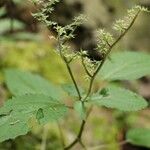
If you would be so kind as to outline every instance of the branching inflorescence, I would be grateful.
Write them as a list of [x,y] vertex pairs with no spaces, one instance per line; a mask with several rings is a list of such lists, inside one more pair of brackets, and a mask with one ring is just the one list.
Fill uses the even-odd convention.
[[[103,29],[98,30],[97,33],[97,45],[96,50],[103,55],[103,59],[99,61],[95,61],[91,60],[87,57],[87,52],[83,50],[80,50],[80,52],[75,52],[71,51],[69,46],[67,45],[67,41],[70,39],[75,38],[74,32],[76,28],[82,24],[87,19],[85,16],[81,15],[75,18],[71,24],[65,26],[61,26],[56,22],[55,22],[51,20],[50,21],[49,14],[53,12],[54,8],[52,7],[60,0],[43,0],[45,1],[39,0],[34,1],[34,3],[38,6],[39,10],[37,13],[33,14],[34,17],[45,24],[50,29],[54,29],[57,33],[57,37],[56,37],[58,45],[57,51],[64,62],[71,78],[75,88],[78,95],[78,100],[82,103],[82,107],[86,110],[86,116],[82,121],[78,134],[74,141],[64,148],[66,150],[71,149],[75,144],[79,143],[84,149],[85,147],[82,141],[82,136],[86,121],[90,112],[92,108],[91,107],[88,111],[85,105],[87,98],[91,95],[94,79],[95,81],[96,76],[103,66],[110,53],[113,48],[124,36],[132,26],[134,23],[137,17],[140,13],[142,11],[146,11],[148,10],[140,6],[136,6],[127,12],[127,16],[122,19],[123,20],[118,20],[114,23],[113,28],[113,29],[117,31],[118,35],[118,38],[114,37],[111,33],[107,32]],[[81,58],[81,61],[83,66],[85,70],[85,72],[89,79],[89,86],[86,95],[82,95],[74,76],[74,75],[71,68],[71,62],[77,58]]]

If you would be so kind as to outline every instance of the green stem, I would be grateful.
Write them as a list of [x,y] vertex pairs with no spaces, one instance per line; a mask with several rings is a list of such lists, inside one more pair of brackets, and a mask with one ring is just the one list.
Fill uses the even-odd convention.
[[[90,108],[89,111],[87,112],[87,115],[85,120],[82,120],[82,122],[80,126],[80,128],[77,136],[76,139],[70,144],[66,148],[64,148],[64,150],[68,150],[70,149],[79,142],[83,148],[83,144],[81,138],[82,138],[83,133],[87,120],[92,110],[92,107]],[[81,143],[82,143],[82,144]],[[85,148],[85,147],[84,148]]]
[[85,63],[84,64],[84,59],[82,55],[81,58],[82,64],[84,68],[84,69],[88,76],[92,78],[92,76],[90,72],[88,70]]
[[122,33],[112,45],[109,44],[109,49],[106,54],[104,58],[101,62],[96,70],[93,75],[90,81],[90,85],[86,96],[84,99],[84,102],[91,93],[94,80],[96,76],[101,69],[105,62],[108,56],[115,45],[122,39],[132,26],[134,23],[140,12],[140,10],[139,10],[133,19],[131,23],[127,29]]
[[59,35],[58,37],[58,41],[59,51],[60,55],[66,66],[71,78],[74,85],[76,89],[79,99],[80,101],[82,99],[79,89],[73,74],[70,66],[69,63],[65,57],[62,53],[61,41]]
[[69,150],[70,149],[79,142],[81,141],[82,134],[85,126],[86,121],[84,119],[81,124],[79,132],[76,139],[70,144],[68,144],[70,145],[63,149],[65,150]]
[[[117,39],[112,45],[109,45],[109,49],[106,54],[104,58],[100,63],[98,67],[91,78],[88,91],[86,96],[85,97],[82,102],[83,104],[84,107],[84,103],[88,97],[91,93],[94,80],[95,80],[96,76],[101,69],[105,62],[112,49],[124,36],[132,26],[134,23],[137,17],[140,12],[141,11],[139,11],[134,18],[129,26]],[[81,124],[79,132],[76,139],[70,144],[65,148],[64,149],[64,150],[68,150],[70,149],[79,142],[79,143],[83,141],[81,140],[84,129],[85,128],[86,120],[83,120]],[[87,74],[89,75],[87,71],[86,69]],[[88,115],[87,116],[88,118]]]
[[79,97],[79,100],[83,99],[82,98],[78,87],[74,77],[71,69],[68,63],[66,61],[66,66],[71,78],[73,82]]

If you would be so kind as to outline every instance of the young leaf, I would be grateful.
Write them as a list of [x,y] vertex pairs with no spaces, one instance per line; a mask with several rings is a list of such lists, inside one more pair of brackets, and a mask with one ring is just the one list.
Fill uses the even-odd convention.
[[[63,90],[70,96],[74,97],[78,97],[78,94],[73,84],[63,84],[62,87]],[[80,86],[79,89],[82,95],[83,93],[84,95],[84,92],[82,88]]]
[[75,101],[74,108],[74,109],[82,120],[84,120],[86,116],[86,112],[84,107],[81,101],[77,101],[76,103]]
[[132,129],[127,132],[126,139],[129,143],[140,146],[142,146],[150,148],[150,129],[138,128],[136,129]]
[[33,74],[26,72],[21,71],[16,69],[9,69],[5,71],[5,73],[6,83],[8,87],[12,94],[17,95],[34,94],[42,94],[50,96],[54,98],[55,99],[60,99],[61,95],[61,91],[60,89],[55,87],[54,85],[50,83],[46,80],[38,75]]
[[50,121],[54,121],[64,116],[67,110],[67,107],[59,102],[55,100],[49,96],[43,95],[22,95],[24,96],[19,96],[10,100],[6,101],[5,105],[4,106],[0,108],[0,141],[4,141],[5,140],[14,138],[20,135],[23,135],[27,133],[30,129],[28,124],[30,119],[33,117],[37,119],[37,120],[40,124],[44,124]]
[[118,87],[111,86],[106,89],[107,93],[104,95],[101,94],[101,92],[93,95],[91,98],[90,102],[94,103],[95,104],[100,106],[104,106],[110,108],[114,108],[123,111],[135,111],[140,110],[146,107],[147,107],[148,103],[140,96],[135,93],[132,92],[128,90]]
[[100,75],[101,78],[105,80],[132,80],[137,79],[141,77],[146,75],[150,75],[150,55],[144,53],[136,52],[127,51],[125,52],[119,52],[112,54],[111,59],[106,61],[106,62],[103,67],[99,75]]

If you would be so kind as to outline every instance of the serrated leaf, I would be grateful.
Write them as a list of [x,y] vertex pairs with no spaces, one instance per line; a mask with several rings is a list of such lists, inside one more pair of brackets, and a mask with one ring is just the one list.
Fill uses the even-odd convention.
[[126,89],[125,89],[118,87],[112,86],[105,89],[107,90],[107,95],[103,96],[100,92],[97,93],[92,96],[90,102],[94,103],[95,104],[100,106],[104,106],[108,108],[114,108],[123,111],[137,111],[142,109],[146,107],[147,107],[148,103],[139,95]]
[[131,129],[127,132],[126,139],[128,142],[134,145],[142,146],[150,148],[150,129],[138,128],[134,129]]
[[44,94],[52,97],[59,100],[61,97],[61,90],[55,86],[51,83],[46,80],[38,75],[27,72],[22,71],[15,69],[7,69],[5,72],[6,83],[11,93],[15,95],[35,94]]
[[128,51],[124,52],[118,52],[111,55],[111,59],[106,61],[99,74],[100,77],[104,80],[132,80],[137,79],[146,75],[150,75],[150,55],[146,54],[147,53],[135,52]]
[[4,106],[0,108],[0,140],[1,142],[5,140],[14,138],[20,135],[23,135],[27,133],[30,129],[28,122],[30,119],[30,118],[34,117],[39,120],[37,121],[41,124],[44,124],[50,121],[55,121],[64,116],[67,110],[67,107],[59,102],[60,101],[55,100],[49,96],[43,95],[22,95],[24,96],[19,96],[10,100],[6,101],[5,105]]
[[[74,97],[78,97],[78,94],[73,84],[64,84],[61,86],[64,91],[70,96]],[[84,91],[80,86],[79,89],[82,95],[83,93],[84,95]]]
[[86,112],[85,108],[82,103],[81,101],[77,101],[76,103],[75,101],[74,108],[74,109],[81,119],[84,120],[86,116]]

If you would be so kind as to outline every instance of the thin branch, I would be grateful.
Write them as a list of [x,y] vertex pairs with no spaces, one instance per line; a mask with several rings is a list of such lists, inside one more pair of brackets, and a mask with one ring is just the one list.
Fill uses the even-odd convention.
[[60,55],[66,66],[71,78],[74,85],[76,89],[77,93],[79,97],[79,100],[83,99],[82,98],[77,84],[71,69],[69,64],[67,60],[63,54],[62,53],[61,41],[59,35],[58,37],[58,41],[59,51]]
[[68,64],[70,64],[78,54],[77,52],[68,62]]
[[89,77],[93,77],[92,76],[88,70],[85,63],[84,64],[84,60],[83,56],[81,56],[82,64],[84,68],[85,71]]
[[107,39],[106,42],[109,47],[111,47],[111,45],[108,41]]
[[85,126],[86,121],[84,119],[81,124],[79,132],[76,139],[70,144],[65,148],[63,149],[65,150],[69,150],[70,149],[79,142],[81,141],[82,134]]
[[79,142],[83,149],[86,150],[88,149],[86,147],[81,140]]
[[79,97],[79,100],[83,99],[82,98],[77,84],[74,77],[71,69],[68,63],[66,61],[66,66],[70,75],[71,78],[73,82]]
[[[85,119],[86,120],[83,120],[80,126],[79,132],[76,139],[70,144],[65,148],[63,149],[65,150],[69,150],[70,149],[79,142],[81,144],[82,143],[83,144],[81,139],[82,137],[83,132],[85,127],[86,122],[92,110],[92,108],[91,106],[87,113],[87,115]],[[82,146],[83,148],[83,145]],[[84,146],[84,148],[85,148],[85,147]]]
[[[100,63],[96,70],[91,78],[88,91],[86,96],[83,101],[84,104],[84,102],[91,93],[94,80],[97,74],[100,70],[105,62],[108,56],[112,49],[124,36],[132,26],[134,23],[137,17],[140,12],[141,11],[139,11],[129,26],[118,38],[110,47],[106,54],[104,58]],[[81,139],[84,129],[86,122],[86,120],[83,120],[81,124],[79,132],[77,137],[70,145],[65,148],[64,149],[64,150],[68,150],[70,149],[79,142],[81,141]]]
[[87,95],[86,96],[84,99],[84,102],[90,94],[92,90],[92,86],[95,78],[97,74],[100,70],[104,64],[111,51],[116,44],[122,39],[132,26],[134,23],[140,12],[140,10],[139,10],[133,19],[131,23],[127,29],[119,36],[115,42],[111,45],[104,58],[99,65],[92,77],[90,81],[90,83]]

